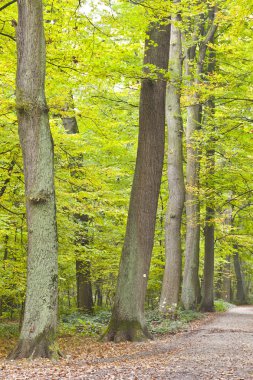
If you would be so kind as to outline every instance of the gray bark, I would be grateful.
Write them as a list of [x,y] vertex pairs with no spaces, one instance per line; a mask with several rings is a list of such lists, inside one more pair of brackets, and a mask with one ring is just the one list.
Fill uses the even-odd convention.
[[206,312],[210,312],[214,311],[214,222],[215,212],[213,208],[207,206],[206,211],[206,224],[204,233],[205,241],[205,252],[204,267],[203,286],[201,306],[201,310]]
[[55,353],[54,342],[57,320],[57,286],[58,278],[56,213],[54,183],[53,154],[53,143],[50,131],[47,105],[45,98],[44,84],[45,78],[45,43],[43,23],[43,8],[41,0],[18,0],[18,7],[19,16],[17,30],[17,46],[18,56],[16,100],[20,141],[23,155],[26,199],[28,238],[27,289],[24,317],[20,336],[17,346],[10,355],[10,359],[23,358],[50,357]]
[[171,78],[167,88],[166,101],[166,113],[168,129],[168,177],[169,197],[166,216],[165,239],[166,258],[165,263],[165,268],[159,307],[161,312],[165,312],[172,306],[178,304],[180,293],[182,260],[181,239],[181,222],[185,195],[183,165],[182,138],[183,127],[181,114],[180,95],[182,76],[182,57],[181,34],[180,29],[174,24],[179,20],[179,16],[172,17],[171,28],[170,53],[169,56],[169,72]]
[[201,108],[200,104],[189,105],[187,111],[187,122],[186,133],[187,155],[186,178],[186,238],[185,259],[185,263],[183,279],[181,300],[184,308],[187,309],[196,309],[198,303],[200,299],[200,287],[198,274],[199,266],[199,244],[200,234],[198,190],[199,184],[199,152],[196,146],[196,142],[194,136],[200,125],[201,112]]
[[[222,288],[222,299],[228,302],[232,301],[232,296],[231,275],[231,257],[227,254],[225,264],[223,265]],[[232,208],[231,206],[225,210],[225,220],[224,222],[225,232],[229,234],[231,232],[232,224]],[[230,201],[230,197],[232,197],[232,191],[230,195],[229,199]]]
[[[214,276],[215,240],[214,242],[215,234],[215,224],[214,226],[215,211],[213,201],[207,198],[206,213],[206,219],[204,232],[205,244],[204,271],[202,292],[201,309],[202,311],[209,312],[214,311]],[[209,183],[209,178],[213,179],[212,178],[215,170],[215,151],[214,146],[215,142],[212,135],[209,141],[210,147],[207,151],[206,155],[207,161],[207,188],[210,188]],[[213,119],[214,115],[215,106],[213,97],[210,97],[207,103],[206,112],[206,119],[211,121]],[[209,47],[209,53],[208,74],[214,73],[215,69],[215,53],[213,49]],[[213,43],[214,41],[214,37],[211,41]],[[212,127],[212,131],[215,129]]]
[[[76,276],[77,298],[77,307],[80,311],[89,313],[93,313],[93,307],[92,286],[90,278],[91,273],[90,266],[91,268],[90,261],[86,259],[82,259],[78,258],[76,261]],[[62,120],[65,131],[69,134],[75,134],[79,133],[78,123],[75,116],[70,117],[62,117]],[[85,246],[88,244],[87,233],[86,228],[84,228],[85,231],[76,238],[76,243]],[[76,222],[80,221],[84,225],[88,222],[89,218],[88,215],[74,215]],[[72,96],[70,96],[70,104],[74,102],[73,101]],[[65,109],[69,109],[69,105],[67,104]]]
[[246,296],[245,287],[242,273],[240,260],[237,248],[237,246],[235,246],[235,250],[233,258],[234,260],[234,267],[236,278],[236,303],[240,305],[246,304],[247,303]]
[[[140,101],[139,120],[139,134],[137,158],[129,208],[127,226],[119,273],[114,306],[112,316],[105,339],[114,341],[129,340],[141,340],[149,337],[144,318],[144,304],[151,257],[153,246],[156,216],[163,164],[164,150],[165,120],[165,102],[166,82],[159,73],[158,79],[147,78],[142,81]],[[151,64],[160,69],[168,70],[169,36],[169,26],[153,24],[149,32],[149,37],[146,41],[146,48],[144,64]]]
[[[199,188],[199,153],[198,144],[196,138],[196,131],[200,128],[201,122],[202,107],[200,101],[198,93],[196,93],[188,99],[189,105],[187,108],[186,143],[187,149],[186,182],[186,237],[185,260],[181,300],[182,304],[185,309],[196,309],[201,297],[200,292],[200,287],[198,274],[199,266],[199,250],[200,228],[200,209],[198,196]],[[208,44],[212,39],[218,26],[214,24],[215,8],[210,14],[211,25],[204,36],[204,26],[201,24],[198,26],[203,40],[199,43],[198,55],[196,60],[196,53],[197,43],[187,50],[186,65],[186,75],[190,76],[189,86],[196,85],[198,86],[201,82],[201,77],[203,73],[203,68]],[[196,72],[194,76],[193,69],[196,61]]]

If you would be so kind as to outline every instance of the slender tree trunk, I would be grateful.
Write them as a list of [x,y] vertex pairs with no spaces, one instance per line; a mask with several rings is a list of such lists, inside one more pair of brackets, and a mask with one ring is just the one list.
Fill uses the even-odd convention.
[[[127,226],[124,245],[122,253],[115,300],[112,315],[105,339],[118,342],[124,340],[142,340],[150,336],[147,330],[144,317],[144,304],[151,257],[153,246],[156,216],[163,164],[164,150],[165,120],[165,101],[166,83],[160,73],[157,79],[151,79],[147,78],[142,81],[140,101],[139,122],[139,134],[137,158],[129,208]],[[168,70],[169,38],[169,26],[153,24],[149,31],[145,46],[146,46],[144,64],[151,64],[160,69]]]
[[[91,268],[90,261],[86,259],[80,258],[76,258],[76,275],[77,297],[77,308],[81,311],[91,313],[93,312],[93,307],[92,286],[90,278],[91,274]],[[70,117],[62,117],[64,128],[68,134],[78,134],[79,132],[77,121],[75,116]],[[82,233],[75,241],[85,247],[88,243],[88,239],[83,235],[86,233]],[[85,225],[88,221],[88,215],[75,215],[75,220],[80,221]],[[71,96],[70,104],[74,102]],[[67,104],[66,108],[69,108],[69,104]]]
[[79,310],[84,312],[91,313],[93,312],[93,307],[92,288],[90,278],[91,274],[90,271],[90,262],[87,260],[76,260],[76,268],[77,290],[77,306]]
[[[199,250],[200,226],[199,184],[199,154],[198,143],[196,137],[196,133],[201,126],[202,108],[199,97],[199,95],[196,91],[193,96],[189,96],[189,105],[187,109],[186,143],[187,147],[186,186],[186,237],[185,260],[181,300],[182,304],[185,309],[196,309],[201,299],[200,286],[198,274],[199,266]],[[197,50],[197,43],[188,49],[186,60],[186,75],[190,77],[189,87],[200,86],[208,43],[213,39],[217,26],[214,22],[215,14],[215,8],[213,7],[209,17],[211,24],[208,30],[204,33],[204,25],[202,21],[199,26],[199,38],[201,35],[201,41],[199,44],[197,59],[196,57]],[[196,63],[196,71],[195,76],[193,70]]]
[[[215,224],[214,226],[215,211],[213,201],[207,198],[206,215],[205,227],[204,231],[205,245],[204,270],[203,285],[202,291],[201,310],[205,312],[210,312],[214,311],[214,263],[215,253],[214,249],[215,243],[214,239],[215,237]],[[215,153],[214,146],[215,142],[213,137],[211,136],[209,143],[211,145],[206,154],[207,156],[207,188],[210,188],[209,179],[211,180],[211,187],[212,185],[212,178],[214,174],[215,168]],[[206,119],[212,126],[212,120],[214,116],[215,106],[213,97],[211,96],[207,103],[206,112]],[[209,47],[209,53],[208,74],[211,75],[215,72],[215,53],[213,49]],[[215,131],[213,125],[211,132]],[[214,40],[214,36],[211,41],[213,44]]]
[[201,120],[201,108],[200,104],[189,105],[187,111],[187,122],[186,133],[187,155],[186,178],[186,219],[187,223],[186,228],[186,236],[185,263],[182,290],[182,296],[181,298],[184,309],[195,309],[200,300],[200,287],[198,274],[199,266],[199,245],[200,233],[199,210],[199,201],[198,197],[199,181],[199,152],[196,146],[195,135],[196,132],[199,128]]
[[201,310],[205,312],[210,312],[214,311],[214,220],[215,212],[213,208],[207,206],[206,211],[206,224],[204,233],[205,241],[205,251],[204,266],[203,289],[202,299],[201,306]]
[[48,113],[44,90],[45,72],[45,43],[43,23],[43,8],[41,0],[28,1],[24,0],[18,0],[18,7],[19,17],[17,29],[17,44],[18,56],[16,101],[20,139],[23,155],[25,183],[28,236],[28,263],[26,300],[24,318],[18,344],[10,355],[11,359],[23,358],[52,357],[56,352],[54,344],[57,320],[57,284],[58,280],[56,216],[53,161],[53,143],[50,131]]
[[171,35],[169,60],[170,64],[169,69],[172,78],[168,84],[166,98],[166,111],[168,130],[168,174],[169,198],[167,207],[165,237],[166,259],[160,302],[160,311],[165,312],[174,304],[178,304],[180,292],[181,280],[182,255],[181,246],[181,222],[185,196],[183,166],[182,137],[183,127],[182,122],[180,100],[180,94],[182,75],[182,57],[181,34],[180,30],[174,23],[179,21],[179,16],[172,17],[171,28]]
[[[222,299],[228,302],[232,301],[232,296],[231,275],[231,259],[230,255],[227,255],[225,264],[223,265],[222,276]],[[225,214],[224,229],[227,234],[231,233],[232,223],[233,218],[232,215],[232,206],[230,206],[225,210]],[[229,202],[232,195],[232,191],[228,200]]]
[[231,260],[230,256],[227,256],[226,258],[226,262],[223,267],[223,278],[222,295],[222,299],[228,302],[230,302],[232,299],[231,279]]
[[235,250],[233,258],[234,260],[234,266],[236,278],[236,303],[240,305],[246,304],[247,303],[246,298],[244,283],[241,269],[241,265],[239,256],[238,251],[236,246],[235,245]]

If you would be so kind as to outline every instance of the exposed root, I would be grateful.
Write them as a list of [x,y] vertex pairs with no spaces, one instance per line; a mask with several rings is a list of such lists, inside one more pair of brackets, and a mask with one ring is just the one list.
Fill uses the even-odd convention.
[[39,358],[58,359],[63,356],[55,344],[53,344],[43,337],[42,338],[32,339],[34,340],[28,339],[23,339],[19,341],[13,351],[8,355],[7,359],[12,360],[16,360],[25,358],[34,359]]
[[116,343],[127,341],[138,342],[145,341],[149,339],[153,339],[151,334],[148,331],[147,326],[143,327],[140,322],[136,321],[117,321],[112,318],[106,331],[101,338],[101,340],[106,341],[112,341]]

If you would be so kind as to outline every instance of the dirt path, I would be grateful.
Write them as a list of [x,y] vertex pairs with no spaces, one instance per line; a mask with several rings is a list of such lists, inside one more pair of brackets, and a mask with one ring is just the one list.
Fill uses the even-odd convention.
[[18,380],[33,379],[44,380],[66,380],[103,379],[118,380],[122,379],[145,380],[161,379],[172,380],[224,380],[253,380],[253,306],[248,307],[235,307],[228,312],[217,316],[212,321],[205,324],[201,324],[195,329],[151,342],[139,344],[127,343],[117,345],[113,344],[101,344],[97,343],[90,347],[80,346],[79,351],[71,354],[65,360],[55,363],[44,360],[32,362],[23,361],[17,362],[0,362],[0,379],[7,380],[13,379]]

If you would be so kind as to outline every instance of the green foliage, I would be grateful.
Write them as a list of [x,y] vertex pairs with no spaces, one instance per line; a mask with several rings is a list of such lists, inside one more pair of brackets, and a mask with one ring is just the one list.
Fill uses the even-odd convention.
[[[98,283],[103,296],[103,302],[108,308],[112,306],[126,224],[127,213],[137,147],[139,93],[142,70],[143,46],[147,27],[151,22],[168,15],[168,11],[175,12],[179,8],[182,20],[179,24],[185,34],[184,49],[192,44],[192,20],[203,16],[212,2],[182,1],[175,6],[170,2],[147,0],[138,5],[126,0],[104,1],[88,1],[78,10],[76,1],[71,0],[62,5],[62,1],[44,1],[47,54],[47,76],[46,85],[47,99],[50,111],[50,121],[55,147],[55,178],[57,201],[57,219],[59,238],[59,303],[60,315],[76,312],[76,285],[75,262],[77,258],[90,261],[91,271],[90,279],[95,294]],[[252,210],[253,198],[251,162],[253,158],[252,135],[253,63],[252,58],[253,42],[251,37],[252,1],[218,1],[219,9],[217,17],[219,32],[213,46],[216,56],[216,72],[204,75],[200,84],[191,87],[184,85],[182,91],[183,120],[186,120],[185,105],[197,91],[203,107],[203,124],[195,137],[200,153],[201,253],[201,265],[203,265],[205,210],[207,205],[215,205],[215,283],[219,283],[228,256],[233,257],[235,244],[238,249],[249,297],[253,297],[252,281],[253,271],[253,225]],[[18,318],[24,300],[26,283],[26,258],[27,244],[23,168],[15,109],[15,83],[16,61],[15,29],[12,22],[17,19],[17,8],[15,3],[1,12],[0,52],[2,58],[0,64],[0,86],[1,100],[0,123],[0,293],[3,317]],[[164,267],[164,239],[165,213],[168,196],[165,159],[162,187],[159,202],[154,247],[147,293],[147,305],[155,309],[158,305]],[[63,322],[59,328],[76,331],[78,324],[88,333],[98,331],[105,321],[96,321],[95,316],[77,316],[75,322]],[[76,117],[80,133],[74,135],[66,134],[61,119],[65,117]],[[206,152],[211,148],[215,148],[215,172],[211,174]],[[208,115],[206,105],[210,95],[215,100],[215,115]],[[183,314],[172,321],[174,330],[187,315]],[[76,222],[75,215],[88,215],[88,222]],[[169,329],[170,320],[161,320],[157,326],[166,325],[160,329]],[[227,225],[227,209],[231,209],[233,225]],[[183,222],[182,237],[186,231]],[[153,66],[151,76],[157,72]],[[234,275],[231,269],[231,276],[234,285]],[[184,74],[184,84],[189,79]],[[86,244],[80,242],[81,236]]]
[[0,339],[9,339],[18,337],[20,330],[19,332],[19,327],[18,323],[10,323],[0,322]]
[[215,311],[220,312],[225,312],[230,309],[230,308],[234,306],[233,304],[227,302],[222,299],[219,299],[214,301]]
[[176,332],[187,329],[188,324],[192,321],[203,317],[203,314],[193,311],[186,311],[179,309],[174,309],[173,313],[168,314],[160,313],[158,309],[147,312],[146,316],[148,327],[151,333],[156,334],[176,333]]
[[78,313],[74,313],[69,315],[63,316],[58,329],[58,334],[61,336],[68,335],[72,335],[79,334],[83,336],[99,336],[103,331],[109,321],[111,313],[109,311],[101,310],[94,315]]

